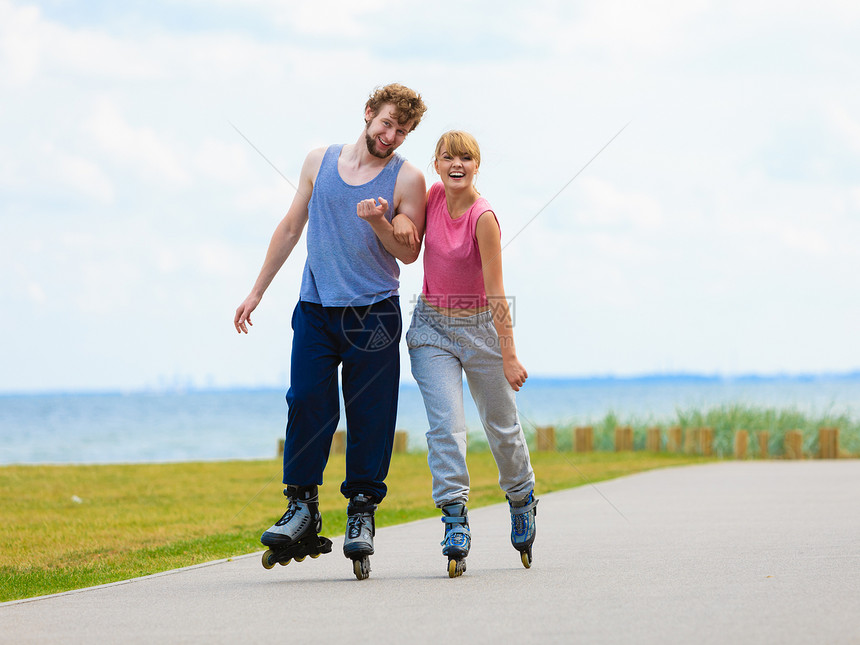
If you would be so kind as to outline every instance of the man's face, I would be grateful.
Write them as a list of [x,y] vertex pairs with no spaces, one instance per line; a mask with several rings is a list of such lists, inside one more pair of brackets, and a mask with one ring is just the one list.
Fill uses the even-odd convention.
[[401,145],[412,128],[412,121],[402,125],[397,121],[395,107],[390,104],[383,104],[375,117],[370,109],[366,109],[365,117],[367,121],[365,136],[367,148],[370,154],[379,158],[387,158]]

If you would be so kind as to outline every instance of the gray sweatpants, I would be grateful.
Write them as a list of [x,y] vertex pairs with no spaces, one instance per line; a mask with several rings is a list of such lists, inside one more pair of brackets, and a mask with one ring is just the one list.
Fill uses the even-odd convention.
[[410,356],[412,373],[418,384],[424,400],[429,426],[427,434],[428,459],[433,481],[433,498],[437,507],[456,502],[467,502],[469,494],[469,476],[466,463],[467,437],[463,399],[462,376],[464,371],[488,439],[489,445],[499,470],[499,485],[512,501],[523,500],[534,487],[535,480],[525,439],[518,417],[514,392],[505,378],[499,342],[490,311],[463,318],[448,317],[437,312],[419,298],[406,339]]

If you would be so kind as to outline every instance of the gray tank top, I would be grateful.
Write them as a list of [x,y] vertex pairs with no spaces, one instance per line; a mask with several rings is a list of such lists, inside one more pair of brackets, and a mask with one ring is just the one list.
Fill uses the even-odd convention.
[[307,255],[300,294],[300,300],[328,306],[368,305],[398,294],[399,278],[399,266],[395,258],[386,250],[373,231],[370,225],[356,215],[356,206],[362,199],[384,197],[390,206],[385,216],[390,222],[393,217],[394,187],[404,159],[396,153],[376,177],[363,185],[355,186],[346,183],[340,176],[337,168],[338,160],[343,145],[333,145],[326,150],[314,186],[308,208]]

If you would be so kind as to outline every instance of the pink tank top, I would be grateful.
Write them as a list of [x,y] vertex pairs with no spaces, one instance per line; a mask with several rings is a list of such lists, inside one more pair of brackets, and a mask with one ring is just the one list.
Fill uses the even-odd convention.
[[443,183],[437,182],[430,188],[426,208],[423,296],[427,302],[434,306],[453,309],[461,309],[483,307],[487,305],[481,259],[476,234],[477,221],[484,212],[493,211],[486,199],[479,197],[469,209],[460,217],[453,219],[448,212]]

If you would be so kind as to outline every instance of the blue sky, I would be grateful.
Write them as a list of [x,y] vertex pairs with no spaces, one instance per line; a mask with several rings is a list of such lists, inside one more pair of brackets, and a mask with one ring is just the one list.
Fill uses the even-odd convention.
[[[304,257],[301,245],[281,272],[258,309],[252,334],[238,337],[232,327],[232,313],[253,284],[272,231],[292,199],[292,188],[233,130],[232,123],[293,181],[309,148],[358,138],[364,101],[374,86],[397,80],[420,90],[431,109],[400,151],[434,180],[429,159],[439,133],[454,127],[472,131],[482,145],[483,159],[479,188],[495,207],[503,228],[506,290],[516,299],[516,339],[520,356],[532,375],[623,375],[685,371],[721,374],[844,371],[860,368],[860,254],[860,44],[860,7],[848,2],[701,2],[469,3],[451,6],[389,1],[292,3],[187,0],[168,3],[0,2],[0,292],[7,307],[2,329],[0,391],[281,385],[288,374],[291,311],[296,301]],[[406,315],[421,285],[421,263],[403,268],[401,292]],[[624,131],[549,207],[543,207],[622,126]]]

